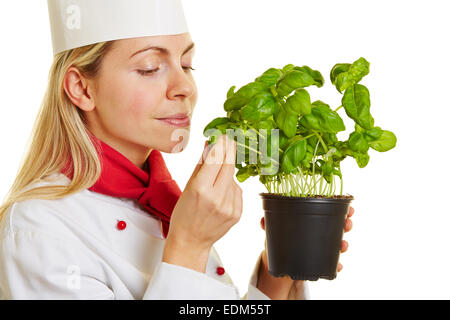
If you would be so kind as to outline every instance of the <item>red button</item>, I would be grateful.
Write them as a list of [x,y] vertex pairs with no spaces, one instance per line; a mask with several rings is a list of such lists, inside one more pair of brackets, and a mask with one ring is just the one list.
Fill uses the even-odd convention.
[[225,273],[225,269],[222,267],[217,267],[217,270],[216,271],[218,275],[223,275]]
[[124,230],[126,227],[126,222],[124,221],[118,221],[117,226],[118,230]]

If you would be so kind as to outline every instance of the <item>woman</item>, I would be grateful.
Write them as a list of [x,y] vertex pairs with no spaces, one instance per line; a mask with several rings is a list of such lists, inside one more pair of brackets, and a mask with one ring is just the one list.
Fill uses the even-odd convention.
[[[194,46],[183,20],[180,1],[137,1],[131,9],[124,0],[89,3],[79,1],[78,6],[67,8],[64,1],[50,0],[49,5],[55,57],[50,71],[48,88],[34,127],[31,144],[14,183],[0,211],[0,299],[239,299],[239,293],[224,269],[213,246],[240,218],[242,210],[242,191],[234,180],[235,143],[222,136],[210,151],[207,147],[182,193],[166,168],[161,152],[174,152],[180,150],[178,141],[172,138],[175,130],[189,130],[189,121],[168,119],[179,114],[191,118],[197,98],[197,89],[191,72]],[[267,257],[265,249],[257,261],[245,299],[307,299],[305,282],[273,277],[267,271]],[[73,15],[61,42],[61,26],[57,19],[68,12]],[[161,23],[157,26],[148,24],[149,13]],[[101,12],[103,19],[101,31],[94,25]],[[72,34],[78,24],[85,27],[85,33]],[[124,32],[120,34],[112,26],[118,24]],[[350,230],[352,222],[348,219],[345,231]],[[342,252],[346,250],[347,243],[343,242]],[[75,21],[78,13],[81,21]]]

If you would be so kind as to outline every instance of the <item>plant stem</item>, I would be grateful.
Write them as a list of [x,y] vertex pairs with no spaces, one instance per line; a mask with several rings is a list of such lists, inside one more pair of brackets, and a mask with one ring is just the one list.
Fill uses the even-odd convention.
[[[322,173],[316,175],[315,164],[318,157],[317,153],[319,142],[326,148],[326,146],[321,136],[318,132],[313,132],[315,133],[309,136],[316,135],[318,136],[318,141],[315,147],[313,158],[313,164],[312,173],[308,174],[304,173],[300,167],[300,165],[294,172],[287,174],[279,174],[275,176],[266,183],[266,189],[271,193],[275,193],[282,194],[286,196],[307,197],[313,197],[316,195],[326,196],[331,197],[336,192],[336,175],[331,174],[331,181],[328,183]],[[340,194],[343,195],[343,180],[340,176]],[[243,146],[250,150],[254,150],[246,146]],[[338,166],[338,167],[340,171],[340,166]]]
[[297,192],[297,189],[294,181],[293,176],[292,174],[289,175],[289,179],[291,186],[291,196],[295,196]]
[[305,186],[306,184],[305,179],[306,179],[303,174],[304,173],[301,173],[301,177],[302,181],[301,179],[302,193],[306,192],[305,191]]
[[336,190],[336,182],[333,180],[337,177],[333,175],[333,179],[330,180],[333,182],[333,191],[330,196],[334,194]]
[[299,182],[300,178],[298,174],[296,174],[294,180],[295,178],[295,182],[297,186],[299,192],[299,196],[302,192],[302,187]]
[[307,139],[312,136],[316,134],[314,133],[312,134],[311,134],[305,137],[304,138],[303,136],[301,140],[303,140]]
[[297,175],[291,175],[291,180],[294,187],[295,195],[295,196],[299,196],[300,191],[300,187],[297,180]]
[[322,174],[322,176],[320,181],[319,194],[323,195],[322,194],[322,187],[324,178]]
[[[312,179],[315,175],[315,168],[316,156],[319,143],[319,140],[316,145],[313,157],[313,166]],[[315,191],[315,178],[314,180],[314,193]]]
[[[253,129],[258,135],[259,136],[264,138],[259,132],[259,130],[257,130],[253,127],[247,124],[247,128]],[[283,151],[279,146],[278,150],[279,148],[279,152],[281,152],[282,154]]]
[[333,111],[336,112],[341,108],[344,107],[342,105],[340,106],[335,110]]
[[326,154],[328,151],[328,149],[323,140],[321,136],[317,131],[313,130],[314,134],[315,133],[323,147],[325,151]]
[[291,178],[291,177],[290,173],[286,178],[286,181],[289,187],[289,195],[292,195],[293,189]]
[[326,193],[327,197],[330,193],[331,189],[331,182],[327,184],[327,188]]
[[[236,142],[237,144],[237,146],[243,146],[243,147],[248,149],[249,150],[256,152],[260,155],[261,155],[261,152],[258,151],[254,149],[249,147],[249,146],[242,144],[238,142]],[[276,161],[272,158],[269,159],[274,163],[276,163],[279,167],[280,163]]]
[[303,196],[304,193],[305,184],[304,181],[304,176],[300,168],[299,169],[301,180],[301,190]]

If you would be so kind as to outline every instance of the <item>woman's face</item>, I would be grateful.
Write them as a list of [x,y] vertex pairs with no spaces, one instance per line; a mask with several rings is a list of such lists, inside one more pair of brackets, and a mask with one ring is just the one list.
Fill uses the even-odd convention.
[[[158,119],[172,116],[179,113],[186,114],[191,118],[197,99],[197,89],[191,70],[194,52],[193,44],[189,33],[176,35],[154,36],[119,40],[115,41],[112,48],[104,57],[98,76],[94,79],[89,80],[92,86],[91,97],[95,104],[95,108],[86,113],[89,128],[96,136],[136,162],[142,161],[142,152],[148,155],[149,149],[156,149],[168,153],[182,151],[188,142],[190,126],[174,126]],[[158,47],[163,49],[150,49],[150,47]]]

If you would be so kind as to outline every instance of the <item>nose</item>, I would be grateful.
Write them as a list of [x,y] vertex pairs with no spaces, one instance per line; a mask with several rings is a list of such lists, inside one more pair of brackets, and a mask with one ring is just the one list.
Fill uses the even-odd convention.
[[189,71],[185,71],[181,66],[175,68],[171,73],[168,90],[167,94],[169,99],[185,99],[190,97],[195,94],[196,89],[194,80]]

